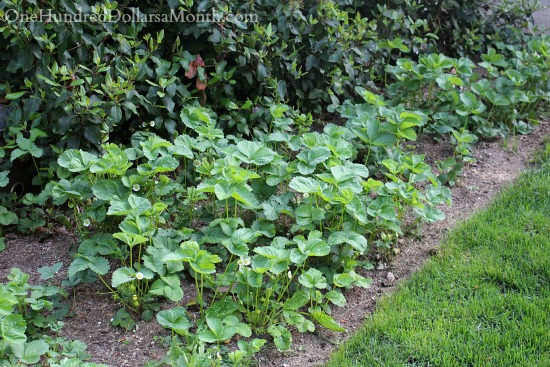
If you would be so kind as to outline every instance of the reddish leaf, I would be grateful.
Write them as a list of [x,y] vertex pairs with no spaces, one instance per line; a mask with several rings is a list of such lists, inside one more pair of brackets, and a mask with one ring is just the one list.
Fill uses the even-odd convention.
[[197,67],[200,66],[204,67],[205,65],[205,64],[203,60],[200,55],[197,55],[195,60],[195,64]]
[[206,82],[204,82],[197,78],[196,83],[196,88],[199,90],[205,90],[207,86]]
[[186,77],[191,79],[191,78],[195,77],[197,73],[197,68],[196,63],[197,62],[193,61],[189,64],[189,69],[185,74]]
[[189,66],[189,70],[185,73],[185,76],[190,79],[195,77],[197,73],[197,68],[199,67],[203,67],[206,65],[200,55],[196,55],[196,57],[194,61],[190,62]]

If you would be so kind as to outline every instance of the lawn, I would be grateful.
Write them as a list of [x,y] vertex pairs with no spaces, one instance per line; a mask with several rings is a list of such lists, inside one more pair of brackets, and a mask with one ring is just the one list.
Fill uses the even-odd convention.
[[439,253],[420,271],[403,284],[401,288],[381,302],[376,312],[367,319],[363,328],[334,354],[327,367],[358,366],[550,366],[550,166],[544,168],[525,174],[516,183],[497,198],[490,207],[476,215],[451,233]]

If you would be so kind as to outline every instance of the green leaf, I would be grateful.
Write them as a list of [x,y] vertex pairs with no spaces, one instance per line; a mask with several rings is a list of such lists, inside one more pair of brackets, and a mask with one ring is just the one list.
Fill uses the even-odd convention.
[[193,259],[189,259],[189,263],[193,270],[202,274],[211,274],[216,273],[215,264],[223,261],[216,255],[211,254],[205,250],[201,250],[196,253]]
[[379,216],[381,218],[390,221],[396,219],[395,207],[394,204],[385,197],[379,197],[369,204],[367,209],[367,213],[375,218]]
[[38,74],[37,73],[37,78],[42,80],[48,84],[52,86],[60,87],[62,86],[58,83],[49,79],[42,75]]
[[99,159],[96,159],[91,165],[89,170],[92,173],[109,175],[122,176],[126,173],[127,169],[132,166],[125,151],[115,144],[106,144],[101,147],[107,152]]
[[25,321],[21,315],[17,314],[12,314],[0,319],[0,323],[1,335],[5,342],[12,344],[16,344],[25,343],[27,339],[25,333],[26,329],[26,325]]
[[313,178],[307,177],[298,176],[293,178],[289,183],[289,187],[294,190],[301,193],[306,193],[310,194],[320,192],[321,188],[319,181]]
[[168,148],[172,146],[170,142],[157,136],[158,135],[151,135],[147,140],[140,142],[140,146],[142,147],[144,155],[146,156],[149,161],[153,161],[157,159],[162,149]]
[[285,351],[289,349],[292,342],[292,335],[284,326],[280,325],[276,325],[272,324],[268,328],[267,332],[273,337],[276,348],[280,351]]
[[299,313],[294,311],[288,310],[284,310],[283,315],[286,322],[291,325],[295,325],[300,332],[315,332],[315,325],[309,320]]
[[235,187],[235,190],[232,192],[231,197],[245,205],[248,209],[252,209],[257,207],[258,205],[258,201],[254,195],[253,193],[248,190],[244,186],[244,182],[243,185]]
[[344,307],[346,303],[346,300],[344,296],[341,292],[336,290],[328,291],[325,295],[326,299],[333,303],[334,304],[339,307]]
[[279,258],[281,254],[281,250],[274,247],[268,246],[264,246],[260,247],[256,247],[253,251],[269,259],[277,259]]
[[93,184],[92,189],[93,194],[99,199],[109,201],[115,197],[123,197],[127,195],[128,189],[119,181],[108,179],[101,179]]
[[191,152],[192,141],[190,137],[186,135],[179,135],[174,141],[174,145],[171,151],[175,156],[183,156],[192,160],[194,156],[192,150]]
[[134,269],[127,267],[121,267],[113,272],[111,282],[112,286],[116,288],[122,284],[135,280],[136,280],[136,272]]
[[238,151],[233,155],[237,158],[243,162],[250,164],[254,164],[260,166],[265,165],[273,161],[275,157],[275,152],[268,148],[262,143],[258,142],[242,140],[237,143],[237,147]]
[[[165,156],[156,159],[152,164],[152,165],[154,169],[153,171],[155,174],[160,173],[174,171],[179,165],[179,164],[178,160],[173,157]],[[138,168],[138,173],[139,171],[139,166]]]
[[436,208],[428,206],[423,207],[423,215],[427,222],[431,222],[442,221],[445,219],[445,214],[440,210]]
[[151,286],[149,293],[156,295],[164,296],[170,300],[176,302],[180,301],[183,297],[183,290],[182,290],[179,277],[176,275],[170,275],[156,280]]
[[116,313],[112,320],[111,319],[111,324],[115,326],[119,326],[127,330],[133,329],[136,325],[131,315],[127,312],[125,308],[120,308]]
[[353,120],[355,124],[361,127],[351,129],[353,133],[364,142],[369,145],[382,146],[387,146],[393,144],[395,141],[395,135],[387,134],[380,132],[380,122],[376,120],[361,116]]
[[17,215],[13,212],[9,211],[8,209],[3,206],[0,206],[0,225],[4,225],[6,226],[17,223],[18,219]]
[[13,352],[16,357],[19,358],[19,362],[26,364],[31,364],[38,363],[42,355],[44,355],[49,349],[49,345],[43,340],[39,339],[26,343],[16,344],[11,346]]
[[40,273],[40,279],[44,280],[48,280],[54,278],[55,276],[61,268],[63,264],[62,262],[58,262],[51,266],[52,267],[44,266],[36,270]]
[[239,303],[226,299],[224,300],[218,301],[211,305],[206,311],[207,318],[208,317],[218,318],[221,319],[234,313],[239,309]]
[[299,276],[298,280],[304,287],[309,288],[325,289],[327,286],[326,278],[322,274],[320,271],[314,268],[310,268]]
[[112,236],[117,239],[126,244],[131,248],[137,245],[142,243],[146,243],[148,240],[148,238],[142,235],[125,232],[117,232],[112,235]]
[[171,309],[161,311],[157,314],[156,318],[160,325],[164,327],[172,330],[177,333],[181,335],[186,335],[188,331],[192,324],[188,319],[186,309],[182,307],[176,307]]
[[312,173],[315,171],[317,164],[321,163],[327,160],[331,155],[331,153],[329,149],[325,147],[318,147],[318,146],[309,150],[305,150],[300,153],[297,157],[299,161],[298,168],[299,172],[303,175],[307,175]]
[[18,304],[18,301],[16,297],[9,293],[7,289],[2,289],[2,286],[0,286],[0,290],[2,290],[2,294],[0,296],[0,316],[5,316],[9,315],[13,313],[13,306]]
[[314,307],[309,310],[311,317],[317,322],[321,325],[330,330],[340,332],[346,332],[346,330],[337,323],[333,318],[322,311],[320,307]]
[[130,205],[127,200],[122,199],[117,196],[116,196],[112,198],[111,199],[111,204],[108,209],[107,214],[108,215],[121,216],[125,216],[131,213],[132,213],[132,209]]
[[289,298],[285,301],[283,305],[283,309],[295,311],[302,307],[306,305],[310,299],[309,293],[308,293],[304,291],[297,291]]
[[10,171],[0,171],[0,187],[5,187],[8,185],[9,181],[9,176],[8,178],[9,172]]
[[[351,179],[355,177],[356,175],[352,169],[344,166],[334,166],[330,168],[330,170],[333,176],[338,183],[346,181]],[[367,176],[368,174],[368,169],[367,171]]]
[[38,147],[34,142],[29,139],[23,137],[22,133],[17,133],[16,143],[18,148],[13,150],[11,156],[11,162],[23,155],[27,154],[31,154],[33,157],[38,158],[42,157],[43,153],[43,149]]
[[147,211],[152,207],[150,202],[148,199],[131,194],[128,199],[128,203],[133,210],[133,213],[137,215],[143,214]]
[[[223,322],[220,319],[216,318],[207,317],[206,320],[209,330],[203,330],[197,334],[200,340],[207,342],[207,343],[222,342],[230,340],[237,332],[237,327],[232,323],[240,324],[237,319],[229,315]],[[241,323],[240,328],[243,334],[247,334],[250,329],[246,330]],[[237,322],[227,322],[233,319]]]
[[26,91],[22,91],[22,92],[9,93],[5,95],[5,99],[11,100],[15,100],[20,98],[27,93]]
[[342,274],[335,274],[333,277],[333,284],[337,287],[344,287],[342,288],[348,287],[355,281],[354,277],[348,273],[344,273]]
[[263,276],[262,274],[250,268],[244,267],[246,268],[241,269],[238,274],[240,282],[245,283],[254,288],[259,288],[262,286]]
[[108,273],[109,269],[109,263],[107,259],[101,257],[87,256],[80,255],[73,261],[69,267],[68,272],[69,277],[73,277],[80,271],[88,269],[99,275],[104,275]]
[[138,113],[135,104],[131,102],[127,101],[121,104],[122,106],[129,110],[136,115],[138,115]]
[[284,117],[285,111],[286,113],[289,109],[289,106],[282,104],[278,104],[270,107],[270,112],[272,116],[273,117],[277,119],[277,118],[281,118]]
[[361,253],[361,254],[365,252],[368,246],[367,241],[365,237],[355,232],[351,231],[341,231],[337,232],[333,232],[330,236],[328,242],[331,246],[335,245],[339,245],[343,243],[349,244],[351,246]]
[[224,318],[222,322],[227,326],[225,328],[230,330],[233,334],[238,334],[242,336],[247,338],[251,336],[252,335],[252,331],[250,327],[250,326],[245,323],[240,322],[238,318],[234,315],[229,315]]
[[308,256],[327,256],[330,252],[330,248],[329,244],[324,241],[321,237],[322,235],[320,231],[315,230],[310,232],[307,240],[301,235],[294,237],[293,239],[297,244],[300,251]]

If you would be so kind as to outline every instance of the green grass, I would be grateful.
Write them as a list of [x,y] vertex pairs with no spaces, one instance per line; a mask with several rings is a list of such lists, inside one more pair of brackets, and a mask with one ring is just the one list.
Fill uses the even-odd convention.
[[515,185],[504,192],[484,212],[480,213],[452,232],[437,258],[430,260],[423,269],[410,278],[398,291],[381,301],[377,310],[367,320],[363,328],[336,352],[327,366],[333,367],[354,366],[461,366],[496,366],[541,367],[550,366],[550,164],[546,164],[540,170],[523,175]]

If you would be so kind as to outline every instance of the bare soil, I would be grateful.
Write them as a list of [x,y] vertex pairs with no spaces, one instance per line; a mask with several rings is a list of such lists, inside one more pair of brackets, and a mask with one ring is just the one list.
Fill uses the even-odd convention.
[[[444,221],[427,225],[414,237],[399,239],[399,252],[391,261],[381,260],[376,264],[376,269],[363,274],[373,279],[373,285],[367,289],[354,289],[347,292],[346,297],[348,302],[346,307],[333,309],[333,315],[349,332],[337,334],[320,328],[313,334],[294,333],[292,351],[283,354],[272,348],[266,348],[256,359],[260,367],[296,367],[315,366],[327,361],[332,350],[341,343],[362,324],[366,316],[374,310],[379,299],[395,289],[399,283],[422,265],[426,259],[436,254],[439,243],[451,228],[485,206],[497,192],[516,178],[528,165],[530,158],[541,143],[545,135],[550,134],[550,123],[543,123],[535,128],[531,135],[478,143],[472,152],[477,161],[464,168],[464,173],[452,190],[453,206],[440,208],[447,214]],[[72,301],[75,316],[65,320],[64,337],[81,340],[86,343],[93,362],[104,363],[114,367],[138,367],[150,360],[161,358],[167,351],[158,337],[169,333],[155,322],[138,322],[136,330],[127,332],[110,324],[111,319],[120,307],[99,283],[77,286]],[[58,276],[60,282],[66,275],[66,271],[71,261],[69,250],[78,240],[72,235],[61,230],[52,236],[38,235],[30,236],[8,235],[6,239],[7,248],[0,255],[0,280],[4,281],[11,268],[16,267],[30,274],[33,284],[40,281],[37,269],[43,266],[51,266],[57,262],[63,262],[63,267]],[[426,161],[433,164],[437,160],[452,156],[452,149],[449,143],[444,141],[437,143],[427,137],[422,137],[416,144],[416,152],[426,154]]]

